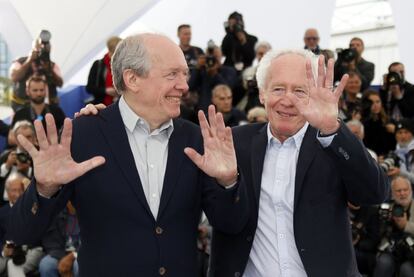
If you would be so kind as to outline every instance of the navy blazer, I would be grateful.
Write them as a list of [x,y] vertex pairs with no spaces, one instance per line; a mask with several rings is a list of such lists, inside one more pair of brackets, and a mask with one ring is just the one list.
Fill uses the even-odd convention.
[[12,224],[14,240],[18,243],[37,240],[44,232],[54,216],[64,207],[69,198],[77,210],[80,227],[82,243],[78,257],[81,276],[170,276],[196,276],[197,266],[197,250],[196,241],[201,210],[204,210],[213,226],[224,233],[237,233],[244,227],[248,218],[247,196],[241,175],[237,185],[231,189],[225,189],[217,184],[215,180],[205,175],[184,153],[184,147],[192,147],[199,152],[203,152],[201,133],[199,127],[187,121],[179,119],[174,119],[174,130],[169,140],[168,151],[168,158],[158,216],[154,218],[145,197],[117,102],[95,116],[86,116],[73,121],[72,155],[76,161],[83,161],[97,155],[103,155],[106,160],[105,164],[89,172],[63,187],[55,198],[48,199],[38,196],[34,181],[12,209]]
[[[317,139],[317,130],[309,126],[305,134],[299,154],[295,179],[294,210],[294,232],[296,245],[308,277],[324,277],[359,276],[352,243],[347,205],[347,201],[357,204],[374,204],[382,202],[386,199],[389,189],[389,185],[382,171],[360,142],[343,123],[329,147],[323,148]],[[249,220],[242,232],[236,235],[226,234],[216,229],[213,234],[210,275],[215,277],[242,276],[248,261],[257,226],[262,173],[267,144],[267,124],[253,124],[238,127],[233,129],[237,158],[246,183],[251,211]]]

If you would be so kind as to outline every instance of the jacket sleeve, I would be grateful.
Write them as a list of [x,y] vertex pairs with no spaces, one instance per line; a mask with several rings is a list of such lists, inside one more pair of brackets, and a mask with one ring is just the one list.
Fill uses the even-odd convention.
[[33,244],[41,240],[42,236],[47,230],[49,226],[58,213],[64,208],[71,195],[73,186],[72,184],[68,184],[62,187],[55,197],[48,199],[40,196],[36,189],[35,180],[33,180],[27,189],[12,208],[9,220],[9,228],[8,232],[13,241],[17,244]]
[[240,173],[237,183],[232,188],[225,188],[219,185],[214,179],[203,174],[204,181],[203,200],[203,209],[211,225],[218,230],[224,233],[234,234],[238,233],[243,229],[247,222],[249,215],[248,203],[245,182],[243,178],[243,174]]
[[370,155],[360,140],[354,134],[353,135],[343,122],[341,125],[335,137],[330,145],[326,148],[332,155],[334,161],[340,173],[340,177],[345,185],[348,200],[355,204],[360,205],[364,204],[368,205],[382,203],[388,198],[389,192],[389,183],[383,171],[375,160]]

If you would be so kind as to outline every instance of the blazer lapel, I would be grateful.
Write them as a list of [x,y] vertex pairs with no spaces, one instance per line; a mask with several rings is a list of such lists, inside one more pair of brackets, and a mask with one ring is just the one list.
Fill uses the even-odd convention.
[[320,147],[316,138],[317,132],[313,127],[309,126],[306,132],[302,142],[301,147],[298,158],[295,181],[294,204],[294,209],[296,209],[300,194],[303,186],[304,178],[309,167],[316,154],[317,150]]
[[100,113],[100,116],[105,119],[100,122],[100,128],[112,152],[119,167],[138,200],[151,217],[153,217],[151,212],[143,190],[141,181],[138,173],[125,128],[119,109],[118,102],[117,102]]
[[171,135],[169,139],[168,148],[168,154],[166,170],[164,178],[163,187],[161,197],[159,210],[158,214],[157,219],[161,217],[163,212],[167,206],[169,200],[178,180],[179,175],[181,174],[180,169],[185,155],[184,152],[184,148],[186,147],[188,138],[191,134],[186,133],[182,126],[183,122],[179,120],[174,120],[174,130]]
[[252,176],[256,202],[258,205],[259,200],[261,185],[261,180],[262,174],[265,155],[267,147],[267,124],[265,124],[253,138],[251,147],[252,159],[251,163],[252,169]]

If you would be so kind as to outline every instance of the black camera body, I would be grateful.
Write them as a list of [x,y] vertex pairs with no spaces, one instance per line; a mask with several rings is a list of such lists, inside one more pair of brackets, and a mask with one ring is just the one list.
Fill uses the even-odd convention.
[[384,157],[384,161],[378,164],[384,170],[384,172],[388,172],[391,168],[395,167],[399,167],[400,158],[392,151],[391,151]]
[[19,152],[21,153],[17,153],[16,156],[17,160],[22,163],[26,163],[31,162],[31,156],[26,152]]
[[42,63],[46,63],[50,62],[50,45],[51,33],[47,30],[42,30],[39,35],[38,39],[40,42],[41,46],[39,50],[39,53],[35,61],[36,65],[40,66]]
[[344,49],[340,48],[342,49],[337,49],[338,59],[339,60],[343,62],[347,62],[348,63],[356,59],[357,55],[357,53],[355,49],[351,48]]
[[401,88],[404,84],[404,80],[401,77],[399,73],[395,72],[391,72],[387,74],[386,81],[386,90],[388,91],[391,85],[397,85]]

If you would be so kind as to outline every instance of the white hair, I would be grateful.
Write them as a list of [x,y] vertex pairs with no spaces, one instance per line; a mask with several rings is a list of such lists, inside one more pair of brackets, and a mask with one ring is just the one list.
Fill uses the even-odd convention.
[[260,41],[256,43],[254,49],[256,53],[260,47],[264,47],[268,50],[267,51],[272,49],[272,47],[270,43],[266,41]]
[[364,134],[364,125],[362,124],[360,120],[354,119],[355,120],[351,120],[346,123],[346,125],[350,127],[350,126],[354,126],[360,128],[362,134]]
[[312,72],[316,82],[317,77],[318,67],[318,56],[312,53],[311,51],[303,49],[286,49],[284,50],[271,50],[267,52],[261,60],[258,66],[256,74],[256,78],[258,86],[260,90],[264,90],[266,81],[268,76],[268,72],[271,65],[272,61],[281,56],[289,54],[294,54],[302,56],[306,59],[310,59],[312,68]]

